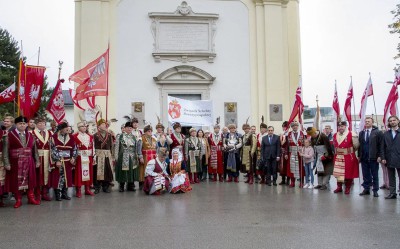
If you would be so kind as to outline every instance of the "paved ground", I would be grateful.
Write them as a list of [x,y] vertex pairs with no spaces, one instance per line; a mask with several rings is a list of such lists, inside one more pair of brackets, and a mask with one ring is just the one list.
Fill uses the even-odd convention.
[[[336,195],[329,191],[291,189],[287,187],[249,186],[242,181],[238,183],[203,183],[195,186],[191,193],[178,195],[146,196],[141,192],[118,193],[116,189],[110,194],[101,193],[95,197],[74,198],[70,201],[48,202],[38,206],[27,205],[25,198],[21,209],[15,210],[10,206],[0,209],[0,248],[159,248],[292,248],[304,249],[313,248],[400,248],[400,200],[385,200],[383,190],[378,198],[358,196],[358,179],[351,195],[347,196],[342,194]],[[331,185],[335,184],[333,179]]]

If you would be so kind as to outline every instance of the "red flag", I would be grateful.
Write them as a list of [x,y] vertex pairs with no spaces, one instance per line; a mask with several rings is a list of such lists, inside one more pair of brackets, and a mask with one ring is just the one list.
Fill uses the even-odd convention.
[[28,118],[32,118],[39,109],[43,90],[44,79],[44,75],[46,68],[41,66],[36,66],[26,65],[25,70],[25,90],[24,88],[25,96],[25,106],[20,106],[21,111],[22,111],[24,116]]
[[53,117],[57,124],[61,123],[65,116],[64,99],[62,91],[62,87],[61,83],[65,82],[62,78],[61,80],[58,80],[57,84],[54,90],[47,106],[46,109]]
[[79,84],[76,90],[75,100],[80,100],[91,97],[96,96],[108,96],[108,70],[109,52],[108,48],[105,53],[104,53],[94,61],[90,62],[87,66],[71,75],[69,78],[70,81],[73,81]]
[[351,107],[351,103],[353,96],[353,88],[352,83],[351,81],[349,88],[345,102],[344,107],[344,113],[348,122],[350,132],[351,130],[352,132],[352,124]]
[[334,97],[332,105],[333,109],[336,113],[336,119],[340,114],[340,108],[338,99],[337,86],[336,81],[335,83],[335,88]]
[[76,93],[74,89],[69,89],[69,92],[73,102],[75,106],[82,110],[86,110],[83,108],[82,108],[77,100],[75,100],[75,97]]
[[15,83],[12,84],[2,92],[0,94],[0,104],[6,103],[8,102],[12,102],[14,100],[16,95],[15,90]]
[[400,83],[400,72],[396,72],[396,75],[395,80],[391,89],[388,96],[387,100],[385,104],[384,111],[383,122],[386,128],[387,126],[387,119],[389,116],[389,112],[391,116],[392,115],[398,115],[397,105],[397,101],[399,97],[398,94],[398,86]]
[[18,98],[18,115],[20,115],[20,110],[22,110],[26,109],[26,105],[25,84],[25,63],[20,59],[19,71],[18,82],[18,87],[19,91]]
[[365,123],[365,119],[367,104],[367,99],[368,97],[373,95],[373,89],[371,77],[370,77],[368,81],[367,85],[364,91],[361,101],[361,107],[359,115],[360,119],[360,123],[359,127],[361,129],[359,130],[364,129]]
[[289,119],[288,122],[289,126],[295,119],[297,115],[298,116],[298,120],[301,125],[302,123],[302,116],[304,109],[304,105],[302,99],[302,81],[300,77],[299,85],[296,91],[295,100],[293,108]]

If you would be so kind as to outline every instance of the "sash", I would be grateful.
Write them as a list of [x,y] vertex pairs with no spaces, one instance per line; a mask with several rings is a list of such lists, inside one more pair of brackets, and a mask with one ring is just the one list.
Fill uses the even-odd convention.
[[105,159],[107,158],[111,159],[111,154],[110,150],[96,150],[97,162],[97,180],[104,180],[105,163]]
[[44,180],[44,184],[47,185],[48,183],[48,177],[50,170],[50,152],[49,150],[45,150],[39,149],[38,151],[39,157],[42,157],[43,159],[43,168]]
[[0,152],[0,187],[4,185],[5,183],[6,170],[5,169],[3,163],[3,159],[2,152]]
[[[78,151],[81,153],[79,153],[81,157],[81,167],[82,181],[89,181],[90,179],[89,169],[90,161],[89,154],[84,152],[88,152],[86,151]],[[91,155],[91,150],[90,153]]]
[[18,190],[25,190],[29,188],[29,165],[33,163],[32,153],[32,149],[30,148],[22,148],[18,149],[15,149],[11,150],[11,157],[17,159],[18,175]]
[[246,169],[246,171],[249,171],[250,170],[250,166],[251,158],[250,159],[251,146],[249,145],[247,145],[243,147],[242,164],[243,165],[245,165]]
[[191,172],[196,172],[196,166],[197,164],[196,157],[199,157],[199,150],[190,150],[189,153],[190,168]]
[[291,151],[290,158],[290,170],[293,174],[295,178],[299,178],[300,177],[299,166],[298,148],[297,146],[290,146],[290,153]]
[[218,156],[217,155],[218,150],[218,146],[211,146],[210,151],[211,152],[210,155],[210,165],[212,169],[217,169],[218,162],[217,161]]

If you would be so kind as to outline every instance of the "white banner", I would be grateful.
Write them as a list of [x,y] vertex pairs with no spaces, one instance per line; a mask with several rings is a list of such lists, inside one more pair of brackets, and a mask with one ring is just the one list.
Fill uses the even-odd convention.
[[178,98],[170,96],[168,96],[168,121],[171,123],[179,122],[183,126],[211,126],[213,123],[212,104],[212,100],[200,100],[192,101]]

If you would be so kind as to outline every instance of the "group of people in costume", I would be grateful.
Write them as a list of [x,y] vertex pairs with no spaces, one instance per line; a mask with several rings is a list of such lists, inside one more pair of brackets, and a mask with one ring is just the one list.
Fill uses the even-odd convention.
[[[333,192],[349,194],[355,178],[359,178],[359,162],[362,166],[363,184],[364,191],[359,195],[370,195],[371,187],[374,196],[378,197],[378,189],[389,188],[391,193],[385,198],[392,199],[397,198],[395,171],[400,168],[400,136],[397,136],[399,119],[394,115],[389,118],[390,129],[384,133],[373,126],[373,118],[366,118],[365,127],[359,134],[349,131],[347,122],[340,122],[336,134],[328,125],[322,132],[312,126],[304,130],[298,122],[282,123],[283,134],[276,135],[273,127],[265,124],[263,118],[257,135],[255,126],[250,126],[247,122],[242,126],[243,134],[237,131],[236,125],[231,124],[221,130],[218,119],[211,132],[190,128],[188,137],[182,134],[182,126],[178,123],[174,123],[172,132],[164,133],[164,126],[159,121],[154,134],[151,125],[146,125],[143,130],[139,130],[137,118],[130,118],[121,128],[121,132],[116,135],[109,128],[109,123],[101,118],[97,123],[97,133],[89,134],[86,121],[77,123],[78,132],[74,133],[66,121],[57,125],[52,124],[52,129],[47,130],[45,118],[28,119],[22,116],[15,118],[6,115],[0,135],[0,207],[4,206],[3,197],[13,195],[16,201],[14,207],[19,208],[22,204],[22,196],[26,194],[29,204],[40,205],[41,201],[51,201],[49,190],[54,189],[54,198],[58,201],[71,199],[68,193],[68,188],[74,188],[76,197],[81,198],[82,194],[92,196],[101,192],[110,193],[116,180],[119,192],[136,191],[136,183],[146,194],[159,195],[164,192],[177,193],[185,193],[192,190],[192,185],[200,183],[208,178],[210,182],[239,182],[239,172],[244,173],[245,183],[250,185],[256,183],[277,186],[278,172],[281,178],[279,185],[295,187],[297,182],[300,188],[328,189],[331,176],[337,178],[337,186]],[[382,165],[385,183],[379,188],[378,165]],[[313,174],[317,176],[318,185],[314,186]]]

